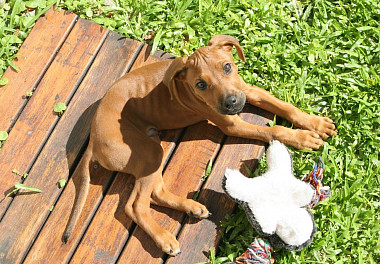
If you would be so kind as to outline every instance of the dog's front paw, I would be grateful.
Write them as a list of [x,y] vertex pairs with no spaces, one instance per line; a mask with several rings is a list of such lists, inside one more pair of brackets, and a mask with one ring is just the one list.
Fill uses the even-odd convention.
[[155,237],[154,238],[156,245],[165,253],[171,256],[176,256],[180,254],[181,252],[179,246],[179,244],[175,237],[169,232],[166,230],[162,229],[160,233]]
[[337,131],[333,121],[330,119],[326,117],[314,116],[310,116],[310,126],[309,130],[315,131],[315,132],[319,134],[319,136],[325,140],[331,136],[333,136],[337,135]]
[[320,148],[323,144],[323,141],[318,134],[318,133],[312,131],[306,130],[295,130],[296,135],[295,136],[290,144],[291,145],[299,149],[311,150],[315,150]]

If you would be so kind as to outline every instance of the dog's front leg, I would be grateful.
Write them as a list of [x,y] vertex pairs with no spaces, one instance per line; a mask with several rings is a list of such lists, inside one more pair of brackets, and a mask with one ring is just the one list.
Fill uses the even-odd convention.
[[260,140],[265,142],[269,142],[271,140],[278,140],[283,143],[289,145],[293,146],[299,149],[309,149],[307,150],[317,149],[323,144],[323,140],[320,139],[318,134],[315,132],[307,130],[291,129],[282,126],[266,127],[251,124],[243,121],[239,116],[235,115],[233,116],[229,116],[224,119],[229,121],[222,124],[220,123],[214,122],[226,135],[247,138]]
[[254,86],[250,86],[246,85],[244,91],[245,94],[249,103],[273,113],[286,119],[291,122],[297,127],[305,129],[316,132],[319,136],[325,140],[329,137],[337,134],[335,126],[332,120],[326,117],[314,116],[308,114],[302,111],[291,104],[283,101],[277,98],[272,95],[267,91],[261,88]]

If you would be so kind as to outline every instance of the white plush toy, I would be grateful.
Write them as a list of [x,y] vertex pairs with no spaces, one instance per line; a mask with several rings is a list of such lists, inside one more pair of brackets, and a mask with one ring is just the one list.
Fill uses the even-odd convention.
[[262,235],[268,238],[274,248],[283,248],[289,250],[299,250],[310,244],[316,231],[316,226],[311,212],[309,211],[308,206],[313,203],[316,193],[315,189],[309,184],[294,177],[293,172],[291,155],[286,147],[278,141],[271,141],[267,153],[267,161],[268,169],[263,175],[252,178],[247,178],[238,171],[229,169],[226,170],[223,185],[224,190],[229,196],[243,207],[249,220],[255,229]]

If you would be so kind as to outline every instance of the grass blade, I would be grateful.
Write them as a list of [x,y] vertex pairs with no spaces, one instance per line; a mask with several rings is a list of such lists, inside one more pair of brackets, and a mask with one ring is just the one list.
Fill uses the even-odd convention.
[[27,190],[28,191],[41,193],[42,191],[40,189],[33,187],[22,184],[17,182],[16,184],[15,182],[15,189],[23,190]]

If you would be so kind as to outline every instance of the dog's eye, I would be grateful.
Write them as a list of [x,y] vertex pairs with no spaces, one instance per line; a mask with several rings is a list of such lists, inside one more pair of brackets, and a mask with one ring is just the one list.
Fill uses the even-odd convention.
[[223,67],[223,71],[225,74],[229,74],[232,70],[232,66],[231,63],[226,63]]
[[196,85],[198,89],[203,90],[205,90],[207,87],[207,83],[204,81],[199,81]]

